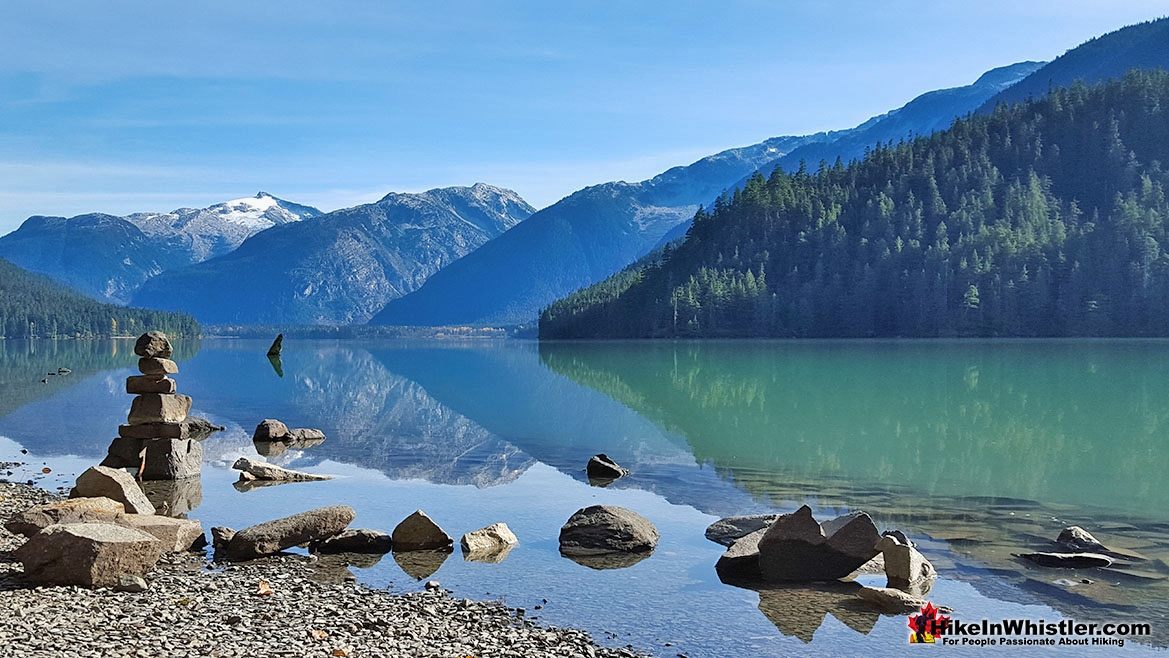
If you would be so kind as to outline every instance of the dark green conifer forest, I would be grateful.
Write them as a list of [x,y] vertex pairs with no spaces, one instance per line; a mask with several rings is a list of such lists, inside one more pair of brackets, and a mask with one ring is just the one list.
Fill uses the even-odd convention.
[[22,269],[5,260],[0,259],[0,337],[9,338],[103,337],[139,334],[156,328],[176,336],[198,336],[199,324],[187,314],[124,307],[98,302],[49,279]]
[[1053,90],[1048,96],[958,120],[950,129],[908,142],[876,147],[855,163],[821,163],[818,169],[753,177],[741,190],[698,213],[685,241],[598,284],[575,293],[545,309],[540,322],[541,338],[729,337],[1169,336],[1169,205],[1165,194],[1169,173],[1169,72],[1133,72],[1118,80]]

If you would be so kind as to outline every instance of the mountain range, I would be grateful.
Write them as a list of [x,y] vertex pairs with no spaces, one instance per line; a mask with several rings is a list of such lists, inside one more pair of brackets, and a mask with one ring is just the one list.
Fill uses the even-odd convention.
[[34,216],[25,221],[18,229],[0,238],[0,257],[28,270],[49,276],[90,297],[111,303],[126,304],[140,285],[151,277],[167,270],[192,264],[234,250],[248,237],[270,227],[319,216],[319,210],[281,200],[262,192],[253,197],[238,199],[200,209],[183,208],[167,213],[137,213],[123,217],[94,213],[72,217]]
[[230,253],[187,267],[164,272],[148,280],[132,298],[135,305],[187,311],[204,323],[225,324],[345,324],[364,323],[386,303],[417,288],[435,272],[487,243],[531,215],[534,209],[514,192],[481,183],[468,187],[450,187],[414,194],[390,193],[377,202],[331,212],[308,222],[286,223],[255,234]]

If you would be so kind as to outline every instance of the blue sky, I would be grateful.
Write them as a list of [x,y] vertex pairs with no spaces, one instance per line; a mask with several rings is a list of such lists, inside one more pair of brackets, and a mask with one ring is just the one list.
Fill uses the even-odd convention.
[[968,84],[987,69],[1026,59],[1050,59],[1089,38],[1131,23],[1169,14],[1169,1],[864,1],[476,2],[139,2],[58,0],[0,3],[0,234],[32,214],[117,213],[205,205],[263,191],[328,210],[374,200],[386,193],[481,181],[515,189],[540,208],[585,185],[611,180],[639,180],[710,153],[776,136],[850,127],[930,89]]

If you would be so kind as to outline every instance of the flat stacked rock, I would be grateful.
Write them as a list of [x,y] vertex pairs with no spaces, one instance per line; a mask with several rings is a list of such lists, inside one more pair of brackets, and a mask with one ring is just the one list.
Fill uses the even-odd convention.
[[126,392],[134,396],[126,424],[119,426],[119,437],[113,441],[103,465],[117,468],[136,467],[143,480],[176,480],[200,475],[203,451],[199,438],[203,433],[188,417],[192,402],[189,396],[178,394],[176,382],[168,376],[179,371],[178,365],[171,359],[173,347],[163,332],[151,331],[139,337],[134,348],[141,374],[127,377]]

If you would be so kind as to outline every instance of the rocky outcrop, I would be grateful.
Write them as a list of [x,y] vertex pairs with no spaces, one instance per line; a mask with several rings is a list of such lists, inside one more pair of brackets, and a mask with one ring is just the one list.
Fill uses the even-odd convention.
[[79,476],[74,487],[70,493],[69,498],[108,498],[123,504],[127,514],[155,514],[155,509],[133,478],[124,471],[99,465],[88,469]]
[[353,553],[366,554],[384,554],[390,552],[392,548],[392,540],[390,535],[379,531],[367,529],[348,529],[336,535],[310,544],[310,551],[325,554]]
[[36,534],[14,552],[13,556],[23,564],[25,580],[40,585],[73,585],[85,587],[116,587],[125,575],[143,577],[156,564],[163,550],[162,542],[148,534],[132,528],[106,523],[75,523],[49,526]]
[[709,540],[728,547],[734,544],[737,540],[755,532],[768,528],[781,516],[778,514],[768,514],[764,515],[736,516],[721,519],[708,526],[705,532],[705,537]]
[[119,516],[125,516],[125,508],[123,504],[112,499],[103,497],[95,498],[74,498],[37,505],[14,515],[4,526],[10,532],[28,537],[51,525],[75,523],[98,522],[111,522]]
[[392,544],[395,552],[403,552],[421,550],[440,550],[451,551],[453,546],[453,539],[427,515],[421,510],[417,510],[397,525],[392,532]]
[[622,467],[605,454],[601,453],[590,458],[586,466],[586,470],[587,476],[591,479],[606,480],[610,480],[622,477],[628,474],[628,470]]
[[287,469],[268,463],[255,461],[245,457],[241,457],[233,464],[232,468],[241,471],[241,479],[245,479],[245,474],[251,477],[246,479],[293,482],[330,480],[334,476],[315,474]]
[[248,560],[270,555],[294,546],[326,539],[342,532],[357,515],[350,506],[340,505],[320,508],[252,526],[236,532],[227,543],[226,556],[228,560],[237,561]]
[[852,573],[879,553],[875,547],[881,536],[871,518],[862,512],[846,515],[821,524],[816,522],[806,504],[793,513],[780,517],[766,532],[759,542],[759,564],[763,580],[779,582],[812,582],[840,579]]
[[651,551],[656,547],[660,537],[657,529],[648,519],[626,508],[604,505],[596,505],[579,510],[571,516],[561,529],[559,537],[560,552],[565,555],[587,556],[614,553],[643,553]]
[[496,523],[486,527],[466,533],[462,537],[460,542],[462,550],[467,554],[484,557],[506,551],[518,543],[518,538],[505,523]]

